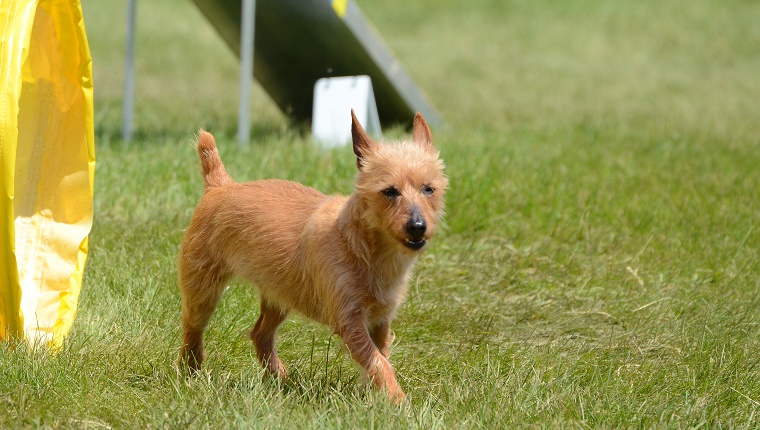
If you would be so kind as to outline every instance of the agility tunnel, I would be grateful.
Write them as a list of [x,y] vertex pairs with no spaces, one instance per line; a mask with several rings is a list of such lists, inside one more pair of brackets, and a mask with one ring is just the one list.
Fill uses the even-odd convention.
[[76,314],[92,221],[93,182],[95,161],[94,142],[93,89],[91,60],[80,2],[75,0],[0,0],[0,16],[4,17],[0,43],[0,98],[0,297],[0,340],[25,340],[32,346],[59,347],[67,336]]
[[[411,120],[419,110],[431,126],[442,123],[440,116],[407,74],[353,0],[255,0],[253,75],[282,111],[294,119],[308,121],[312,115],[314,85],[320,78],[362,75],[370,76],[375,94],[380,121],[385,124],[396,123],[411,124]],[[235,54],[241,55],[241,0],[192,0]]]

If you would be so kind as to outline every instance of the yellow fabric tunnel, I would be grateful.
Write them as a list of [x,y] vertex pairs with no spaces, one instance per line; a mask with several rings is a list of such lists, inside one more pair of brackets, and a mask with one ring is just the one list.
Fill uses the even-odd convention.
[[92,222],[93,185],[95,164],[92,63],[86,36],[81,5],[78,0],[0,0],[0,33],[0,215],[0,340],[24,339],[32,346],[44,345],[56,349],[60,346],[71,328],[77,309]]

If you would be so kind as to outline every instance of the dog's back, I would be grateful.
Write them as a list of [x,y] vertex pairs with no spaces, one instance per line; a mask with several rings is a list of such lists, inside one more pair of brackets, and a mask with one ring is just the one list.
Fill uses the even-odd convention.
[[302,270],[302,265],[297,261],[302,233],[312,214],[328,197],[314,189],[290,181],[271,179],[244,183],[229,182],[206,192],[196,211],[197,217],[208,217],[207,221],[199,224],[204,230],[208,230],[207,247],[212,254],[223,258],[232,271],[261,287],[284,283],[286,279],[294,276],[291,272]]

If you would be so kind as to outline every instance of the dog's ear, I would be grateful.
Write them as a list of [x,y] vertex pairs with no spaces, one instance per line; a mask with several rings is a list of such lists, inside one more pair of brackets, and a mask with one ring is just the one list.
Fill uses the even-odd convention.
[[432,135],[429,127],[427,123],[423,117],[421,113],[417,112],[415,116],[413,125],[414,129],[414,133],[413,138],[414,142],[422,146],[428,150],[435,150],[432,141]]
[[361,170],[364,164],[364,160],[374,148],[376,145],[367,134],[356,117],[353,109],[351,109],[352,123],[352,127],[351,131],[353,144],[353,150],[357,157],[357,168]]

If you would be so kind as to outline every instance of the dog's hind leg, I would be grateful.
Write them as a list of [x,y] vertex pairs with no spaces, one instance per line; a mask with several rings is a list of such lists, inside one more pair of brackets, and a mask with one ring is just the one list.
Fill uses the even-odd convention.
[[179,263],[179,283],[182,295],[182,318],[183,342],[181,354],[181,360],[187,364],[191,372],[195,373],[199,370],[205,357],[205,352],[203,344],[203,335],[208,323],[212,316],[224,291],[231,274],[223,264],[218,263],[214,264],[198,265],[183,253]]
[[275,333],[280,324],[285,320],[287,313],[263,297],[262,298],[260,315],[250,335],[256,349],[258,359],[266,370],[271,374],[280,378],[284,378],[286,374],[285,368],[278,356],[276,351],[275,340]]

